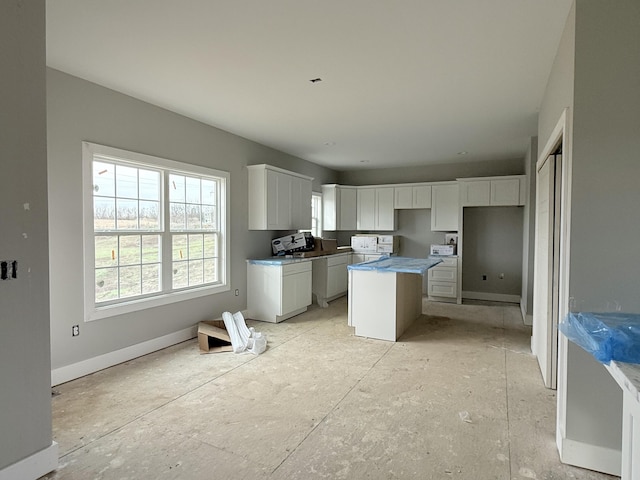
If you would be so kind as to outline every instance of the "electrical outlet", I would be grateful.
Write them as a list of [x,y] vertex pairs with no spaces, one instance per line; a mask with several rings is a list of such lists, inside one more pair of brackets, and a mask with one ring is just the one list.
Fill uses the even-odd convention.
[[239,296],[239,289],[235,289],[235,296]]
[[79,325],[73,325],[72,328],[72,336],[74,337],[79,335]]

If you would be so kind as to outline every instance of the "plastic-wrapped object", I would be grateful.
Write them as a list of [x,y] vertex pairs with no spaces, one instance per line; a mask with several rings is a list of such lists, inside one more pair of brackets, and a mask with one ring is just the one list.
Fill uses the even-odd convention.
[[267,344],[267,340],[266,335],[255,331],[253,327],[248,328],[241,312],[236,312],[234,315],[229,312],[223,312],[222,316],[225,326],[230,338],[233,350],[236,354],[246,351],[258,355],[265,351]]
[[578,345],[591,354],[601,363],[608,364],[611,360],[628,363],[640,364],[640,314],[633,314],[616,312],[610,313],[570,312],[558,326],[559,330],[570,340]]

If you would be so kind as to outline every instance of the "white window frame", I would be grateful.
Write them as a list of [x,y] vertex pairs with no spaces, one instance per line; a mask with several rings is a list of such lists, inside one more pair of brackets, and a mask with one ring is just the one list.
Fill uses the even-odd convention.
[[[84,242],[83,246],[84,264],[84,317],[86,322],[133,312],[208,295],[230,291],[229,273],[230,257],[229,227],[230,185],[230,176],[228,172],[203,167],[87,142],[82,142],[83,213]],[[141,297],[126,298],[107,304],[96,305],[95,292],[95,244],[92,165],[95,156],[111,157],[116,161],[133,164],[131,166],[163,170],[166,177],[171,173],[217,177],[220,181],[219,209],[220,219],[218,245],[220,258],[219,281],[215,284],[201,285],[174,290],[168,285],[164,285],[161,292]],[[171,248],[163,246],[162,253],[162,269],[172,268]],[[163,212],[167,208],[168,202],[162,187],[161,208]],[[171,232],[167,223],[162,234],[165,239]]]
[[[299,230],[299,232],[309,232],[315,237],[322,237],[323,229],[323,222],[322,199],[322,194],[317,192],[312,192],[312,227],[308,229]],[[314,202],[317,206],[315,213],[317,215],[316,220],[316,225],[315,232],[313,226],[314,210],[313,206]]]

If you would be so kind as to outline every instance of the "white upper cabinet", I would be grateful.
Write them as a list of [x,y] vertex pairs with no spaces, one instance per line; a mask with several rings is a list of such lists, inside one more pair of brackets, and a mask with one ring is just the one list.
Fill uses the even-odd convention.
[[357,230],[373,230],[376,228],[375,223],[375,210],[376,206],[375,197],[375,188],[359,188],[357,191]]
[[431,185],[408,185],[404,186],[396,186],[394,189],[394,209],[422,209],[431,208],[431,201],[432,189]]
[[248,183],[249,209],[248,213],[250,230],[286,230],[307,229],[311,227],[311,204],[312,178],[292,172],[267,165],[248,165],[249,179]]
[[354,187],[335,185],[322,185],[323,230],[332,231],[340,231],[342,230],[353,231],[357,229],[357,189]]
[[394,208],[394,187],[362,187],[357,189],[357,230],[365,230],[394,231],[396,215]]
[[444,183],[432,186],[431,228],[432,231],[458,231],[459,207],[459,197],[458,184],[455,182],[442,182]]
[[468,178],[458,179],[461,190],[461,198],[462,206],[515,206],[524,205],[526,198],[526,184],[524,175],[518,175],[516,176],[490,177],[478,178]]

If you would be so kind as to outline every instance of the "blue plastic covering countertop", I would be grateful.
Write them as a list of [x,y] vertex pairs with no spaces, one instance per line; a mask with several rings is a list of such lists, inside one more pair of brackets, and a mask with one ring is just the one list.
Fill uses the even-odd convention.
[[359,270],[385,272],[408,273],[419,274],[424,275],[428,269],[442,262],[442,259],[437,257],[419,258],[399,257],[384,256],[379,259],[347,266],[349,270]]
[[615,312],[611,313],[571,312],[558,326],[559,330],[570,340],[575,343],[594,356],[599,362],[607,364],[612,360],[620,362],[640,364],[640,314],[635,314]]

